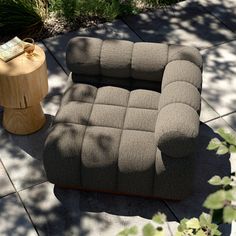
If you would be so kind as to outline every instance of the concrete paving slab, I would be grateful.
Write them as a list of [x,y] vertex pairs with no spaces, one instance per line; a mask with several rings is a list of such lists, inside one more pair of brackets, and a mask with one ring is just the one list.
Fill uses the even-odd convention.
[[64,92],[67,86],[68,81],[68,77],[61,66],[60,66],[43,43],[39,43],[39,46],[43,48],[45,52],[46,56],[47,65],[48,73],[48,78],[49,90],[47,96],[43,99],[42,104],[44,113],[50,115],[55,116],[56,113],[59,107],[62,95]]
[[1,185],[0,192],[0,198],[15,192],[13,185],[12,185],[10,180],[1,162],[0,163],[0,187]]
[[93,192],[81,192],[77,190],[67,190],[56,187],[55,186],[47,182],[19,192],[20,195],[37,228],[40,235],[61,235],[106,236],[115,235],[126,227],[136,225],[140,228],[158,211],[166,213],[171,222],[170,226],[166,225],[167,235],[171,235],[169,229],[173,228],[176,224],[175,222],[176,218],[171,213],[162,201],[134,197],[118,196],[110,194],[106,194]]
[[203,7],[222,22],[231,30],[234,32],[236,32],[236,1],[234,0],[228,0],[224,1],[220,0],[196,0],[194,1],[200,3]]
[[1,211],[0,218],[0,235],[5,236],[13,235],[18,236],[37,236],[37,234],[33,226],[30,221],[26,212],[23,206],[19,200],[16,194],[12,194],[10,195],[0,199],[0,213]]
[[231,112],[236,111],[236,40],[231,42],[206,50],[201,51],[204,60],[203,73],[203,77],[202,96],[211,107],[221,116]]
[[236,36],[219,21],[213,16],[207,12],[197,3],[193,4],[187,2],[183,4],[181,3],[171,6],[158,9],[152,12],[143,13],[135,16],[129,16],[124,18],[124,21],[145,41],[175,44],[180,44],[197,47],[202,49],[228,41]]
[[235,132],[236,130],[236,112],[233,113],[226,116],[221,117],[229,124],[232,129],[234,129]]
[[43,40],[48,49],[51,51],[59,63],[64,69],[67,73],[69,72],[66,65],[65,58],[66,45],[71,38],[78,36],[85,36],[96,37],[104,39],[124,39],[132,41],[140,41],[140,38],[125,24],[120,20],[115,20],[114,22],[110,23],[101,24],[96,27],[80,29],[81,30],[76,31],[60,36],[53,37],[45,40]]
[[202,97],[201,102],[201,108],[200,121],[204,123],[205,123],[211,120],[219,117],[220,115],[213,110],[213,107],[212,109]]
[[[234,132],[222,118],[218,118],[218,119],[211,121],[206,124],[201,124],[200,129],[199,139],[197,147],[196,163],[195,178],[193,194],[188,198],[179,202],[175,202],[165,201],[170,208],[175,214],[179,220],[185,217],[189,218],[194,217],[198,217],[202,211],[208,212],[207,209],[203,208],[202,205],[207,196],[208,195],[217,189],[213,186],[209,185],[207,182],[211,177],[215,175],[226,176],[231,172],[231,168],[230,155],[228,154],[221,156],[216,155],[214,151],[205,150],[210,140],[215,137],[219,137],[213,132],[220,128],[224,128],[230,132]],[[231,225],[226,226],[222,227],[224,231],[224,235],[228,235],[231,229]]]
[[51,124],[51,117],[47,115],[47,122],[43,128],[37,132],[33,134],[24,136],[11,134],[6,131],[0,125],[0,155],[2,162],[6,169],[14,185],[17,190],[23,189],[34,185],[46,181],[46,178],[42,162],[42,154],[44,141],[46,137],[49,128]]
[[[41,46],[45,51],[48,68],[48,74],[49,90],[48,94],[42,103],[44,112],[46,115],[47,121],[43,128],[37,132],[31,135],[19,136],[21,135],[13,135],[7,132],[0,125],[1,134],[0,147],[0,156],[17,190],[23,189],[42,182],[46,180],[45,174],[42,163],[42,154],[44,141],[53,118],[57,111],[59,106],[61,97],[66,87],[67,83],[68,77],[61,67],[52,56],[42,43],[39,43],[40,48]],[[9,185],[5,184],[3,189],[1,187],[2,194],[7,194],[11,189],[5,188]],[[2,111],[0,114],[0,122],[2,119]],[[5,173],[1,171],[2,174]]]

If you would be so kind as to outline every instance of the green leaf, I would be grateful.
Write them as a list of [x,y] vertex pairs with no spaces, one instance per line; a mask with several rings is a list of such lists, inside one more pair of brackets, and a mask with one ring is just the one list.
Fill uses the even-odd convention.
[[213,176],[208,182],[209,184],[214,185],[221,185],[221,177],[219,176]]
[[231,201],[235,201],[236,199],[236,188],[232,188],[234,189],[231,189],[225,192],[226,196],[226,200]]
[[226,176],[221,179],[221,177],[219,176],[213,176],[208,182],[209,184],[214,185],[222,185],[226,186],[232,183],[232,181],[230,177]]
[[186,228],[187,230],[187,227],[186,222],[189,220],[185,218],[181,220],[179,226],[178,227],[178,231],[183,232]]
[[217,138],[213,138],[209,143],[207,147],[207,150],[214,150],[218,148],[221,144],[221,141]]
[[211,224],[210,229],[211,231],[211,235],[214,236],[219,236],[223,234],[218,230],[218,225],[216,224]]
[[232,181],[230,177],[226,176],[222,178],[221,183],[223,185],[227,185],[231,184]]
[[139,232],[138,231],[136,226],[132,226],[132,227],[124,229],[124,230],[120,232],[117,236],[124,236],[135,235]]
[[218,149],[216,153],[216,154],[220,155],[224,155],[224,154],[228,153],[229,149],[228,151],[228,147],[223,144],[221,144]]
[[212,236],[221,236],[223,234],[218,230],[212,230],[211,233]]
[[236,209],[231,206],[226,206],[223,211],[223,219],[225,223],[232,223],[235,219],[236,221]]
[[157,214],[153,216],[152,220],[157,223],[160,224],[164,224],[166,222],[167,218],[165,214],[158,212]]
[[220,190],[216,192],[209,195],[206,199],[203,205],[205,207],[209,209],[219,209],[223,208],[225,200],[226,200],[226,195],[224,190]]
[[199,229],[201,227],[200,224],[199,220],[196,218],[193,218],[189,219],[186,223],[187,228],[194,229]]
[[236,146],[236,136],[232,135],[232,134],[227,132],[222,128],[219,129],[215,132],[218,133],[227,143],[232,144]]
[[203,230],[201,228],[196,234],[196,236],[207,236]]
[[211,216],[208,214],[203,212],[200,216],[199,219],[201,227],[208,226],[211,224]]
[[236,146],[232,145],[230,145],[229,150],[230,153],[236,153]]
[[143,228],[143,235],[146,236],[155,236],[156,230],[153,225],[149,223],[150,224],[146,224]]

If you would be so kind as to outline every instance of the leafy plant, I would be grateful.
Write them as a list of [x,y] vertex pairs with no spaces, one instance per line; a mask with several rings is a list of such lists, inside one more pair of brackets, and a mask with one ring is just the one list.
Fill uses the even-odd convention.
[[216,131],[216,133],[224,140],[222,141],[217,138],[212,139],[209,144],[207,148],[209,150],[217,150],[217,152],[215,152],[219,155],[223,155],[229,152],[232,153],[236,153],[236,137],[233,135],[225,131],[225,130],[221,128]]
[[176,233],[175,236],[188,236],[192,235],[201,236],[217,236],[221,235],[221,233],[218,229],[218,225],[213,223],[212,224],[212,220],[211,215],[210,215],[206,213],[202,213],[199,218],[200,219],[196,218],[187,219],[185,218],[181,220]]
[[[229,176],[225,176],[221,178],[220,176],[214,176],[207,182],[212,185],[221,187],[221,188],[207,197],[203,204],[203,206],[209,209],[210,213],[202,213],[199,218],[195,218],[187,219],[185,218],[181,220],[176,232],[174,236],[218,236],[222,235],[217,226],[222,223],[231,223],[236,220],[236,176],[235,172]],[[211,140],[207,147],[208,150],[216,150],[217,155],[223,155],[227,153],[236,153],[236,136],[235,136],[221,128],[216,131],[222,140],[215,138]],[[160,231],[156,228],[150,223],[145,225],[143,229],[143,236],[164,236],[165,234],[163,227],[159,227]],[[132,227],[121,232],[118,236],[136,235],[138,231],[136,227]],[[152,220],[161,225],[166,222],[166,217],[163,213],[158,213]]]
[[[166,222],[166,215],[162,213],[159,212],[155,215],[154,215],[152,219],[153,223],[157,224],[158,226],[156,227],[151,223],[146,224],[143,228],[142,230],[143,236],[165,236],[165,234],[163,226]],[[138,230],[136,226],[132,226],[132,227],[124,229],[124,230],[120,232],[117,236],[125,236],[136,235],[138,232]]]
[[175,3],[180,0],[68,0],[0,0],[0,26],[1,36],[7,36],[8,39],[14,35],[33,37],[36,38],[40,38],[41,33],[53,32],[54,22],[56,22],[56,29],[61,28],[57,26],[57,24],[62,24],[62,30],[64,25],[69,29],[78,29],[78,22],[110,21],[116,18],[126,15],[139,13],[143,8]]
[[85,16],[94,16],[103,18],[107,20],[112,20],[119,16],[138,13],[138,11],[134,3],[136,1],[132,0],[121,1],[117,0],[108,0],[110,1],[104,0],[73,0],[69,1],[65,0],[50,0],[49,9],[50,11],[54,11],[63,16],[66,17],[67,20],[71,21],[75,19],[76,17]]
[[15,34],[26,31],[30,34],[28,35],[35,33],[35,31],[40,32],[43,26],[43,22],[47,15],[47,7],[46,0],[0,0],[0,30],[3,35],[10,34]]

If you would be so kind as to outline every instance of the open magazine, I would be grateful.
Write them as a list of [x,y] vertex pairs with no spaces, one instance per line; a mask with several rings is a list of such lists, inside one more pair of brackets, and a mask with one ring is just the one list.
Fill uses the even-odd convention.
[[23,53],[24,51],[23,45],[23,41],[17,37],[14,37],[14,38],[2,45],[0,45],[0,59],[6,62],[10,60]]

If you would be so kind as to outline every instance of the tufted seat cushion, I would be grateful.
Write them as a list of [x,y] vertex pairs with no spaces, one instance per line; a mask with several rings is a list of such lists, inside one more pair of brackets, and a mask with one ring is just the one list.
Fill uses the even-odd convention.
[[70,77],[74,83],[65,93],[51,130],[45,142],[44,155],[44,166],[49,181],[60,186],[90,190],[158,197],[168,199],[182,199],[191,193],[194,170],[194,157],[196,140],[199,130],[200,96],[202,80],[201,75],[202,58],[197,49],[183,46],[168,45],[155,43],[136,43],[119,40],[104,40],[86,37],[78,37],[71,40],[68,45],[66,58],[68,67],[71,71]]
[[[101,191],[106,191],[137,194],[141,195],[165,197],[169,191],[166,184],[166,191],[159,191],[160,184],[159,182],[171,180],[166,173],[163,161],[168,161],[168,156],[162,156],[161,152],[156,147],[154,135],[159,103],[160,93],[141,89],[130,91],[121,88],[109,86],[98,88],[85,84],[74,84],[65,94],[62,100],[62,104],[55,118],[53,129],[47,139],[45,151],[46,157],[44,160],[47,173],[50,180],[62,186],[79,186],[86,189],[95,189]],[[189,157],[187,161],[184,157],[180,162],[187,167],[192,165]],[[184,177],[182,170],[180,176],[178,172],[172,174],[181,179]],[[181,187],[182,191],[179,198],[187,192]],[[167,196],[173,199],[172,193]],[[60,171],[62,166],[64,172]],[[178,165],[174,168],[178,169]]]

